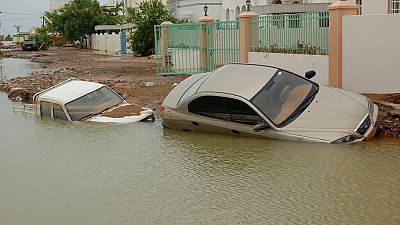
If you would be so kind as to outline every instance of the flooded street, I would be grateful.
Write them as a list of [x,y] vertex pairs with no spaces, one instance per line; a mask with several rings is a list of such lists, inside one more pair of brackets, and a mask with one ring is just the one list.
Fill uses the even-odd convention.
[[241,138],[187,132],[163,129],[158,118],[155,123],[140,123],[125,125],[116,125],[79,122],[73,123],[40,119],[35,116],[12,112],[12,102],[0,92],[0,224],[66,224],[274,224],[400,224],[400,188],[400,145],[398,139],[384,139],[350,145],[330,145]]
[[40,68],[40,64],[32,62],[26,59],[12,58],[0,58],[0,78],[5,78],[10,79],[30,74],[33,71]]

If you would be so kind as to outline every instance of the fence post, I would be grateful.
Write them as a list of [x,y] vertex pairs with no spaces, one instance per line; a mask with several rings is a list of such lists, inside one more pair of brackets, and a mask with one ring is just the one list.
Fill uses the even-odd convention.
[[[162,56],[161,61],[162,59],[162,63],[161,67],[164,69],[167,68],[167,64],[168,50],[168,31],[166,26],[162,26],[161,29],[161,42]],[[173,23],[169,21],[165,21],[160,25],[169,25],[173,24]]]
[[332,4],[328,7],[329,11],[329,20],[328,43],[329,67],[329,85],[335,87],[342,88],[342,62],[343,58],[342,51],[342,17],[350,15],[357,15],[358,13],[359,6],[353,3],[351,3],[345,0],[342,0]]
[[210,47],[211,47],[211,43],[206,43],[211,41],[210,39],[210,35],[208,38],[207,35],[207,29],[206,29],[208,24],[213,22],[214,20],[212,17],[208,16],[204,16],[199,19],[200,27],[200,49],[199,53],[200,63],[200,67],[204,72],[207,71],[208,65],[208,61],[207,50],[206,52],[207,46]]
[[[240,27],[239,34],[240,32],[239,38],[240,44],[239,42],[240,50],[240,62],[243,63],[248,63],[248,58],[250,47],[250,31],[251,33],[250,19],[259,15],[255,13],[250,11],[247,11],[242,13],[239,17]],[[258,34],[254,34],[257,35],[258,37]]]

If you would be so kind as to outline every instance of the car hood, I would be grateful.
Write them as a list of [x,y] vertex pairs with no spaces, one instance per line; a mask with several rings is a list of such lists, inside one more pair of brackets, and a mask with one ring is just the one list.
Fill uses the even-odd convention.
[[346,135],[354,133],[354,130],[366,114],[369,113],[368,106],[368,101],[366,97],[361,95],[338,89],[321,85],[318,93],[313,101],[301,115],[291,123],[282,129],[282,132],[289,133],[295,135],[310,137],[314,137],[318,139],[333,141]]
[[127,123],[138,122],[143,120],[153,115],[153,111],[150,109],[141,107],[127,103],[124,103],[108,110],[98,115],[91,117],[85,121],[97,122],[110,123]]

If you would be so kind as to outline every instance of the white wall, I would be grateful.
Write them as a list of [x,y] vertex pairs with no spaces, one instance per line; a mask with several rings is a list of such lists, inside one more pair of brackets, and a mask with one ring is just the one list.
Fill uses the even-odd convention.
[[120,34],[92,34],[90,38],[90,43],[91,49],[111,54],[120,54],[121,48],[121,38]]
[[343,88],[353,91],[364,93],[400,93],[400,28],[400,14],[395,15],[376,15],[348,16],[343,18]]
[[272,53],[250,52],[249,55],[249,63],[261,64],[266,65],[278,67],[295,73],[303,76],[307,71],[312,70],[316,70],[317,74],[312,80],[320,84],[327,85],[329,80],[328,76],[329,72],[329,61],[328,56],[324,55],[306,55],[288,54]]

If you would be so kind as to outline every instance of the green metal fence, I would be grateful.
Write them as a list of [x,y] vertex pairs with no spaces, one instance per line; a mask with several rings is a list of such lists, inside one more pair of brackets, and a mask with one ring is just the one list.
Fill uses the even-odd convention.
[[309,54],[316,55],[327,54],[328,50],[328,28],[329,16],[328,12],[311,12],[313,13],[289,14],[283,14],[262,16],[251,19],[250,26],[252,30],[250,34],[250,50],[258,52],[287,53],[298,54]]
[[207,39],[208,48],[207,49],[207,54],[209,55],[207,63],[207,70],[210,71],[214,70],[226,64],[233,62],[238,62],[240,57],[239,52],[240,52],[239,45],[239,21],[224,21],[222,22],[217,22],[211,23],[207,25],[207,31],[209,39]]
[[[193,74],[202,72],[200,66],[199,57],[200,45],[199,36],[200,24],[196,23],[186,23],[184,24],[161,25],[155,26],[155,41],[156,63],[156,69],[157,75]],[[163,46],[162,39],[162,34],[167,35],[167,41]]]
[[[156,63],[156,71],[157,75],[167,75],[192,74],[211,71],[227,63],[239,61],[239,21],[227,21],[223,22],[216,22],[204,24],[196,23],[175,24],[167,25],[161,25],[155,26],[155,41]],[[162,43],[163,40],[162,35],[166,35],[166,42]],[[204,46],[201,45],[205,42]]]

